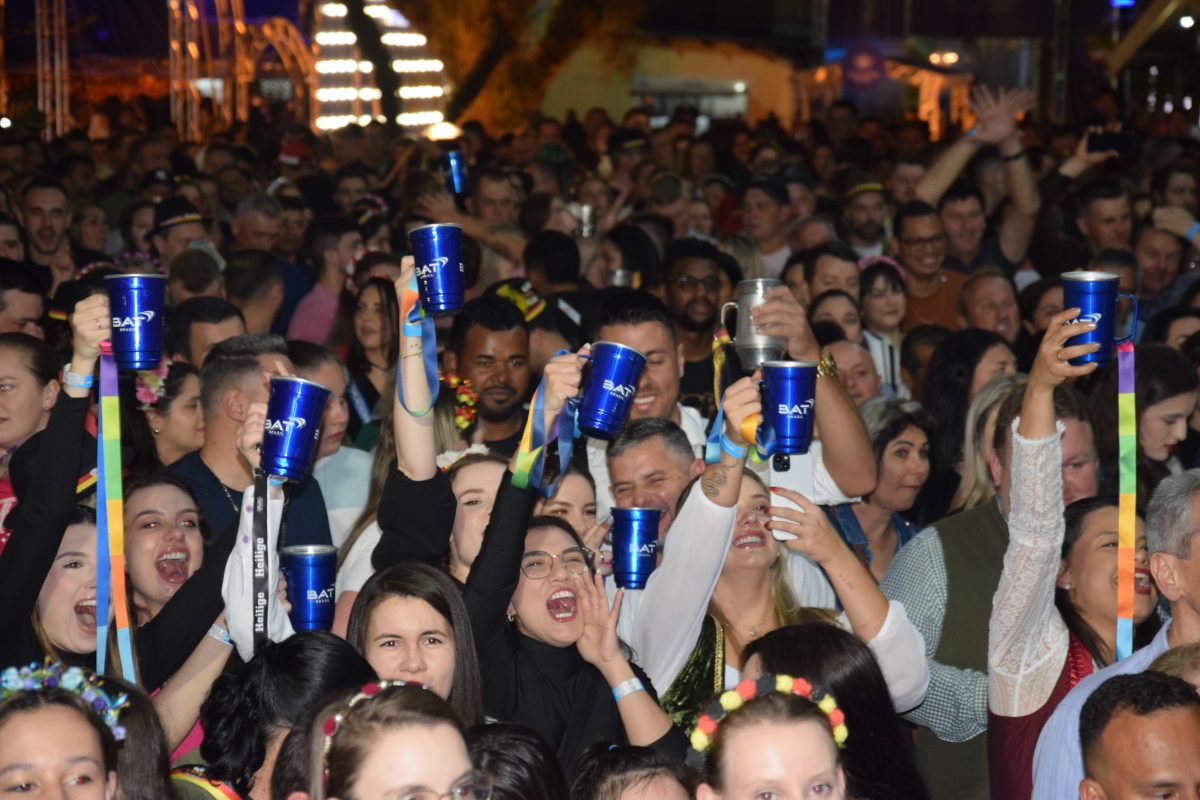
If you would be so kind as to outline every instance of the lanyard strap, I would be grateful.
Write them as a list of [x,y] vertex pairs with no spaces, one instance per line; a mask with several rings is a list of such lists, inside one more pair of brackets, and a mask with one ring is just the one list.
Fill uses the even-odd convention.
[[420,302],[415,273],[405,288],[400,303],[400,313],[404,336],[409,337],[421,337],[423,353],[423,365],[430,396],[429,405],[421,410],[415,410],[408,407],[403,390],[402,375],[403,370],[401,364],[397,363],[396,376],[396,390],[398,399],[406,412],[415,417],[425,416],[432,409],[437,400],[439,388],[436,332],[434,320],[426,314]]
[[[578,398],[570,398],[552,423],[549,433],[545,429],[544,397],[546,392],[546,380],[544,376],[534,396],[523,432],[510,484],[521,489],[532,487],[541,495],[548,498],[553,495],[561,478],[568,471],[573,449],[574,439],[578,434],[576,429]],[[546,486],[543,479],[547,432],[550,439],[558,438],[559,474],[557,479]],[[554,356],[566,354],[569,350],[559,350]]]
[[[725,361],[725,346],[732,344],[732,340],[723,324],[714,331],[712,355],[714,371],[714,402],[717,409],[705,447],[705,463],[714,464],[720,462],[722,451],[720,441],[724,425],[724,417],[721,387],[721,376]],[[768,425],[760,429],[761,415],[752,415],[743,421],[741,432],[746,441],[753,446],[749,456],[750,460],[761,463],[767,460],[775,451],[775,436],[773,430]]]
[[347,393],[351,404],[356,414],[364,425],[365,425],[375,420],[375,415],[367,403],[361,389],[345,367],[343,369],[347,385]]
[[121,434],[117,368],[109,341],[101,344],[100,371],[100,404],[98,448],[97,555],[97,648],[97,672],[104,674],[107,657],[109,603],[114,607],[117,645],[121,674],[125,681],[136,684],[128,605],[126,595],[126,568],[124,546],[123,494],[121,452]]
[[1118,423],[1119,445],[1119,523],[1117,621],[1116,658],[1121,660],[1132,653],[1133,643],[1134,577],[1136,537],[1137,468],[1137,413],[1135,401],[1135,359],[1133,343],[1127,341],[1118,345]]
[[252,564],[253,568],[252,579],[252,626],[254,649],[256,654],[267,639],[267,626],[269,602],[268,549],[268,514],[267,510],[268,478],[263,470],[259,469],[254,472],[254,501],[252,515],[252,529],[253,545]]

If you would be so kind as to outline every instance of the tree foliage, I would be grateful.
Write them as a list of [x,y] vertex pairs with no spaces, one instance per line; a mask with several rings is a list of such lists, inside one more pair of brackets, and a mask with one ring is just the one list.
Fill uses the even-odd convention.
[[522,125],[538,109],[549,82],[574,51],[585,44],[597,47],[616,60],[633,35],[644,11],[644,0],[389,0],[428,38],[431,51],[443,62],[453,90],[445,109],[447,119],[475,118],[494,128],[510,128]]

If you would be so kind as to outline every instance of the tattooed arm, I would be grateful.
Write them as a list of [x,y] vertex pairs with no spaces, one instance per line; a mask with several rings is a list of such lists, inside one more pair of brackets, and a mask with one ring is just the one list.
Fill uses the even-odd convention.
[[[725,418],[723,439],[728,445],[722,447],[721,461],[707,466],[700,479],[700,488],[704,495],[716,505],[732,507],[737,505],[746,457],[745,452],[748,445],[741,432],[744,421],[761,413],[761,403],[759,390],[755,381],[758,377],[757,373],[750,378],[744,378],[730,385],[725,391],[722,406]],[[743,452],[739,457],[732,453],[739,449]]]

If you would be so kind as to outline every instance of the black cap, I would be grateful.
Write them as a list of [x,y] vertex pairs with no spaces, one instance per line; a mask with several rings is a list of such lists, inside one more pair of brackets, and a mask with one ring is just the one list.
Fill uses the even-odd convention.
[[786,185],[782,179],[773,176],[771,177],[761,177],[754,180],[749,183],[746,188],[746,192],[752,189],[758,189],[774,199],[781,205],[787,205],[789,202],[789,196]]
[[164,185],[170,188],[175,184],[172,176],[167,170],[159,169],[146,173],[143,177],[139,186],[139,190],[144,190],[155,185]]
[[164,199],[155,207],[154,216],[154,223],[151,233],[157,234],[170,227],[181,224],[194,223],[204,224],[207,222],[193,204],[185,198],[180,196],[172,196]]
[[608,150],[611,155],[633,152],[640,149],[648,150],[650,145],[648,140],[640,130],[625,128],[620,128],[615,130],[610,134],[608,142]]

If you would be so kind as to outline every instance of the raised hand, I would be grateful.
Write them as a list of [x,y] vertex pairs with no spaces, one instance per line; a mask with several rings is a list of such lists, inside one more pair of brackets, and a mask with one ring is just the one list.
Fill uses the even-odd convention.
[[[584,546],[593,552],[596,572],[598,575],[605,576],[611,574],[611,541],[606,546],[612,527],[611,515],[604,520],[597,522],[581,535]],[[609,562],[605,563],[601,554],[607,547]]]
[[1152,222],[1154,227],[1171,233],[1182,239],[1187,239],[1187,233],[1196,222],[1195,217],[1185,209],[1176,207],[1162,207],[1152,210]]
[[824,566],[836,558],[849,552],[848,548],[829,522],[823,511],[802,494],[782,487],[770,487],[772,493],[796,504],[801,510],[785,506],[771,506],[770,511],[772,518],[766,524],[773,534],[779,532],[792,537],[784,539],[785,546],[803,553],[818,564]]
[[236,441],[239,452],[253,468],[259,468],[261,461],[261,454],[259,449],[263,439],[267,407],[266,403],[257,402],[251,404],[242,425],[237,429]]
[[458,219],[459,215],[453,196],[444,190],[439,192],[420,195],[414,205],[414,209],[419,215],[438,222],[452,222]]
[[1095,329],[1095,323],[1087,321],[1072,322],[1081,313],[1079,308],[1069,308],[1053,316],[1050,321],[1030,372],[1029,383],[1032,388],[1049,391],[1062,382],[1089,374],[1099,367],[1095,362],[1076,367],[1070,364],[1071,359],[1095,352],[1101,347],[1099,342],[1068,346],[1064,345],[1070,338]]
[[987,86],[977,86],[971,91],[970,106],[977,120],[974,130],[976,139],[984,144],[998,145],[1015,132],[1015,119],[1009,104],[1006,91],[1002,88],[995,94]]
[[590,345],[585,345],[576,353],[567,353],[551,358],[547,363],[543,371],[545,386],[544,406],[546,431],[550,431],[550,426],[558,415],[568,399],[577,396],[580,390],[583,364],[590,353]]
[[[111,338],[111,317],[108,296],[104,294],[94,294],[78,302],[71,317],[71,323],[73,334],[73,355],[85,362],[95,362],[100,356],[100,343]],[[77,362],[75,366],[86,366]]]
[[610,610],[604,590],[602,578],[598,575],[571,575],[571,585],[576,595],[577,606],[582,622],[582,631],[576,646],[581,656],[592,665],[600,669],[607,665],[625,661],[617,633],[617,626],[624,590],[618,590]]
[[765,335],[786,337],[788,354],[794,359],[815,362],[820,359],[820,348],[813,335],[803,308],[796,300],[790,289],[785,286],[777,286],[768,291],[762,304],[751,309],[751,323]]
[[726,388],[722,400],[725,422],[725,435],[736,445],[745,447],[749,444],[742,432],[744,423],[748,418],[761,414],[762,410],[760,393],[757,382],[761,377],[761,372],[757,371],[751,376],[742,378]]

